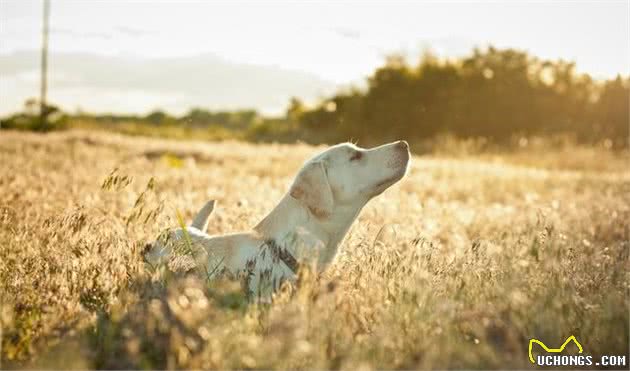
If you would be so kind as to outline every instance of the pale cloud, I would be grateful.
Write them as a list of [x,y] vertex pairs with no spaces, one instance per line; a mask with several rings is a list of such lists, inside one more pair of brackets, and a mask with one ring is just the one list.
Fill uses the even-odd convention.
[[[277,114],[283,112],[292,96],[298,96],[311,101],[334,92],[334,84],[325,81],[312,74],[273,67],[231,63],[212,55],[158,59],[137,57],[105,56],[82,53],[55,53],[50,56],[50,74],[49,78],[50,100],[66,109],[74,110],[78,108],[92,112],[126,112],[145,113],[149,110],[160,108],[175,113],[182,113],[193,106],[220,109],[257,108],[267,113]],[[39,61],[37,52],[18,52],[7,55],[0,55],[0,90],[2,97],[0,101],[0,114],[5,114],[21,107],[25,99],[37,95],[39,83],[38,66]]]

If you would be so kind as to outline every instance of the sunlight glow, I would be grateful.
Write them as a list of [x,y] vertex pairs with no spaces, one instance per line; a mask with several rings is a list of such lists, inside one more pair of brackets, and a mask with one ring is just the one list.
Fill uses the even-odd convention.
[[[52,0],[50,49],[51,53],[51,98],[72,109],[80,106],[96,111],[145,111],[163,103],[168,110],[181,111],[195,104],[222,107],[252,107],[268,112],[281,112],[286,106],[287,100],[292,94],[311,101],[344,85],[359,84],[392,53],[401,53],[415,61],[427,47],[441,57],[454,57],[469,53],[474,46],[492,45],[523,49],[542,58],[560,58],[577,61],[578,71],[591,73],[596,79],[627,73],[630,62],[628,1],[559,2],[343,2],[187,2],[163,1],[88,2]],[[158,59],[165,63],[161,74],[170,80],[186,72],[186,59],[199,58],[212,74],[213,66],[205,57],[218,58],[223,64],[262,66],[274,72],[272,80],[298,81],[280,92],[250,94],[239,100],[196,95],[187,89],[160,90],[147,84],[134,86],[130,102],[116,102],[116,96],[129,90],[121,81],[133,81],[137,69]],[[27,72],[13,64],[20,63],[37,68],[37,53],[15,55],[27,51],[36,51],[40,44],[41,1],[29,0],[1,0],[0,9],[0,114],[19,109],[26,97],[32,96],[35,82],[18,75]],[[120,74],[111,78],[108,84],[98,84],[62,72],[78,70],[86,57],[106,64],[121,63]],[[57,56],[62,54],[75,56],[62,62]],[[258,76],[265,75],[251,68],[248,73]],[[270,84],[269,78],[263,78],[256,84]],[[218,81],[221,86],[229,87],[229,81]],[[90,87],[97,96],[85,94]],[[158,97],[168,96],[165,102]]]

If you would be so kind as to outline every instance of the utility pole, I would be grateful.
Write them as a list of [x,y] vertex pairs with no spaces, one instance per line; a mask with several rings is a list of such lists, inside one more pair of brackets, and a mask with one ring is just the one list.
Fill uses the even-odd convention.
[[50,0],[43,0],[43,19],[42,40],[41,63],[41,80],[40,103],[40,124],[43,128],[46,127],[47,113],[46,94],[47,96],[47,65],[48,43],[49,24],[50,4]]

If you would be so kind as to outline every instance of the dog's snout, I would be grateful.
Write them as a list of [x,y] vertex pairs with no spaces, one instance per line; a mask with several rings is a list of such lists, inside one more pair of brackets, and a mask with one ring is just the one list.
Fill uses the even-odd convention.
[[142,253],[145,254],[149,252],[152,248],[152,244],[150,243],[146,243],[143,248]]
[[401,140],[397,142],[396,143],[396,147],[404,151],[408,151],[409,150],[409,146],[407,142],[405,140]]

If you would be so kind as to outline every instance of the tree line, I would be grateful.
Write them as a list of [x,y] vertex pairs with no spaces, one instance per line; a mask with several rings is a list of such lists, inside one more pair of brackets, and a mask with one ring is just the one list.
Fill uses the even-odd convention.
[[542,60],[519,50],[490,48],[474,49],[470,55],[455,59],[441,59],[426,52],[415,65],[398,56],[393,56],[367,78],[367,87],[346,89],[309,107],[298,98],[292,98],[283,117],[265,117],[254,110],[217,111],[195,108],[178,118],[158,109],[146,115],[119,115],[61,114],[59,108],[52,106],[48,111],[58,116],[57,123],[51,119],[44,128],[39,124],[35,101],[29,99],[24,112],[2,120],[2,127],[44,130],[66,126],[74,121],[92,121],[103,127],[113,128],[122,123],[148,127],[145,131],[165,127],[204,130],[221,130],[224,135],[243,139],[293,141],[298,139],[314,143],[343,141],[351,139],[367,144],[403,138],[411,141],[425,140],[444,133],[463,138],[484,138],[492,143],[505,144],[518,137],[568,135],[582,143],[606,142],[615,148],[628,148],[630,117],[630,78],[618,76],[610,80],[597,81],[587,74],[577,72],[573,62]]
[[366,90],[354,89],[336,94],[310,109],[294,98],[287,112],[287,117],[298,121],[299,125],[330,140],[356,139],[369,142],[403,138],[410,140],[426,139],[442,133],[448,133],[458,137],[483,137],[498,143],[506,142],[517,136],[543,136],[568,133],[581,143],[608,140],[616,147],[627,147],[629,138],[630,80],[621,76],[605,81],[596,81],[588,75],[577,73],[573,62],[541,60],[519,50],[488,48],[484,50],[476,49],[469,56],[453,60],[439,59],[427,52],[415,66],[401,57],[392,57],[369,77]]

